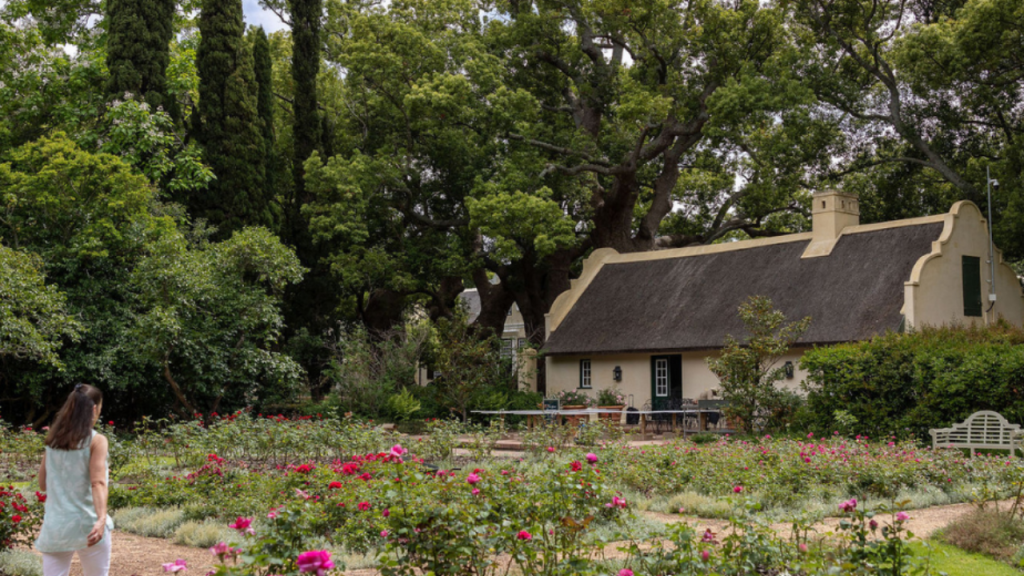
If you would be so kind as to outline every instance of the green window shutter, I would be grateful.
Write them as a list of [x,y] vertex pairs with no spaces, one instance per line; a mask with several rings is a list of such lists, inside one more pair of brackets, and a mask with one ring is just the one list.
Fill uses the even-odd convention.
[[982,316],[981,282],[980,271],[980,258],[971,256],[962,256],[962,271],[964,315],[969,317],[973,316],[978,317]]

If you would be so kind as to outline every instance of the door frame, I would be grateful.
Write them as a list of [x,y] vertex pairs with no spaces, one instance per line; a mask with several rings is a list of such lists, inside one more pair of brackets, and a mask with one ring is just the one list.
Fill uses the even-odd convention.
[[[652,355],[650,363],[650,375],[651,381],[650,396],[652,409],[655,409],[655,400],[661,398],[670,399],[674,398],[681,400],[683,396],[682,369],[682,354],[664,354],[662,355]],[[660,360],[665,360],[667,364],[668,388],[668,395],[659,397],[656,393],[657,362]],[[677,398],[674,392],[677,392]]]

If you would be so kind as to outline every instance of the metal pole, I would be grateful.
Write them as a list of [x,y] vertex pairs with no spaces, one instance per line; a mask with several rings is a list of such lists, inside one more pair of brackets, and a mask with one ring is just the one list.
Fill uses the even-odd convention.
[[988,220],[987,225],[990,243],[989,250],[990,275],[989,282],[990,285],[989,296],[990,305],[988,311],[990,313],[995,304],[996,299],[995,292],[995,269],[994,252],[993,229],[992,211],[991,188],[991,180],[989,167],[986,167],[986,182],[988,210]]

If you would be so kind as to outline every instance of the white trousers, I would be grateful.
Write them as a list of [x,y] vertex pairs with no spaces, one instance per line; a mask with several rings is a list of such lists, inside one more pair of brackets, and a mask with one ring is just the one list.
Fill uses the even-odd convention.
[[43,553],[43,576],[69,576],[73,555],[77,554],[81,564],[83,576],[108,576],[111,553],[111,534],[108,530],[99,542],[93,546],[82,549],[75,552]]

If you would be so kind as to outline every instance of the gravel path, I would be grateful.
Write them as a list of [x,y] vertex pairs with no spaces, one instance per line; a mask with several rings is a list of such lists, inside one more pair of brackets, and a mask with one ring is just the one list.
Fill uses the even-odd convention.
[[[950,523],[953,519],[970,511],[974,506],[968,503],[962,503],[908,511],[910,518],[905,525],[909,531],[914,534],[915,539],[926,539],[930,537],[936,532]],[[664,523],[686,522],[700,529],[709,528],[717,534],[728,526],[728,521],[719,519],[706,519],[690,516],[669,514],[654,512],[642,512],[645,517]],[[836,531],[840,518],[826,518],[823,522],[813,525],[814,530],[821,534]],[[771,526],[777,532],[787,537],[791,534],[792,525],[787,523],[776,523]],[[1001,509],[1008,509],[1012,501],[1007,500],[998,503]],[[890,521],[891,519],[878,518],[882,521]]]
[[[144,537],[116,531],[113,536],[113,551],[110,576],[155,576],[164,574],[160,564],[180,559],[187,560],[189,567],[188,575],[201,576],[212,568],[213,557],[208,550],[177,545],[165,539]],[[928,538],[955,518],[970,511],[972,504],[956,504],[909,511],[910,519],[907,524],[908,529],[914,533],[916,538]],[[723,531],[728,525],[728,521],[652,512],[642,512],[645,517],[664,523],[687,522],[699,529],[709,528],[716,533]],[[833,531],[839,522],[839,518],[829,518],[814,527],[821,534]],[[346,576],[377,576],[377,570],[365,569],[346,571]],[[791,528],[790,524],[776,524],[772,527],[781,534],[788,535]],[[81,569],[76,559],[72,567],[71,576],[81,576]],[[615,544],[606,547],[607,557],[614,557]],[[1009,501],[1004,501],[1000,506],[1009,506]]]

